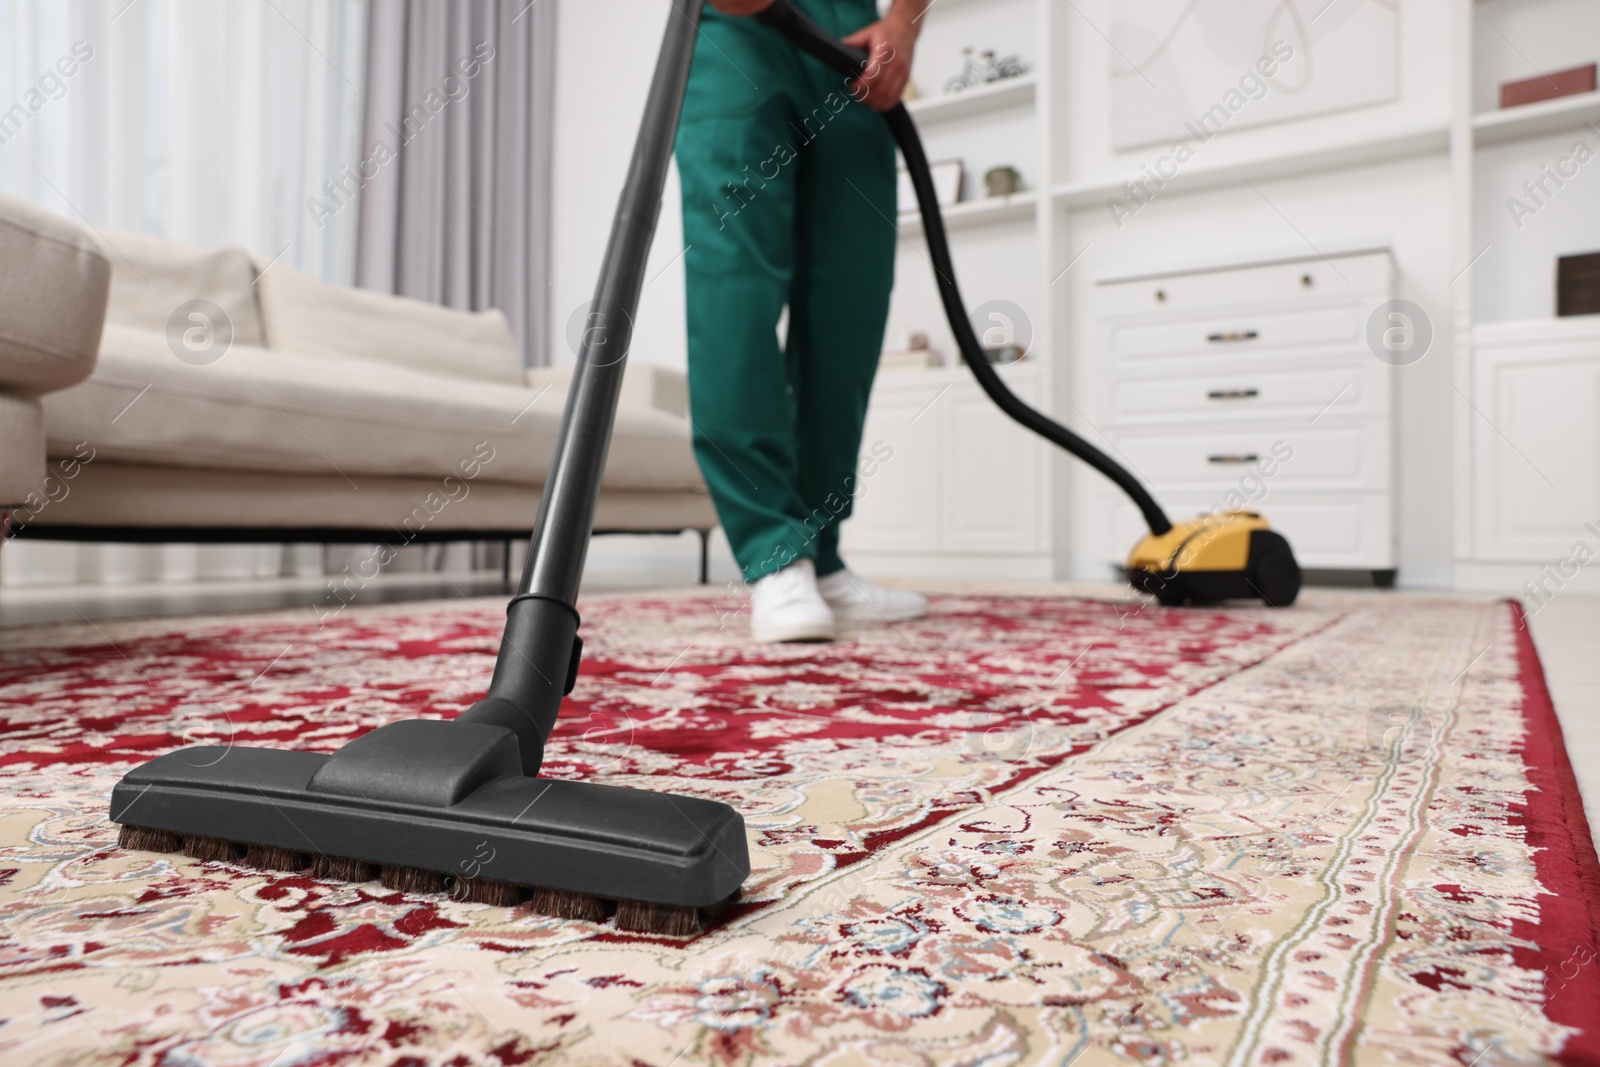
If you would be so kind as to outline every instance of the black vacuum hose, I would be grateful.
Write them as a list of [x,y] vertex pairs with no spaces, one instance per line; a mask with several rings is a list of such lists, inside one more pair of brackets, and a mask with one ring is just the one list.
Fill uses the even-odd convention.
[[[1166,534],[1172,523],[1150,493],[1129,471],[1085,439],[1025,403],[1012,392],[986,358],[969,318],[955,279],[954,268],[925,153],[911,116],[901,104],[883,113],[908,168],[914,186],[942,303],[961,354],[989,398],[1014,420],[1080,458],[1115,483],[1137,505],[1153,535]],[[859,76],[870,64],[866,54],[841,42],[786,0],[776,0],[755,17],[784,36],[792,45],[849,77]]]

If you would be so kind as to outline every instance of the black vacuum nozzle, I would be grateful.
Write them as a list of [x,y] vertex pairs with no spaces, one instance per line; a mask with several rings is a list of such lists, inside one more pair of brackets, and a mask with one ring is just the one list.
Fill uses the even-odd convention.
[[292,869],[308,869],[320,858],[342,862],[371,877],[379,867],[407,868],[446,880],[438,889],[476,880],[596,898],[713,912],[736,895],[750,869],[743,818],[726,804],[691,797],[582,782],[534,778],[520,774],[515,735],[501,727],[414,719],[382,726],[331,755],[248,747],[194,747],[170,753],[130,771],[113,789],[109,817],[126,826],[169,834],[168,851],[195,840],[234,844],[234,854],[210,845],[209,859],[242,860],[245,848],[273,850],[294,859]]

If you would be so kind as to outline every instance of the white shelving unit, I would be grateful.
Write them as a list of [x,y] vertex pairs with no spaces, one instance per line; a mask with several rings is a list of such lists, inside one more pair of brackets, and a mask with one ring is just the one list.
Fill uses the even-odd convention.
[[[1600,522],[1600,456],[1594,432],[1600,421],[1600,316],[1557,318],[1554,314],[1555,255],[1600,250],[1600,187],[1545,185],[1546,196],[1531,200],[1517,179],[1538,181],[1577,140],[1600,152],[1600,91],[1510,108],[1494,108],[1494,89],[1503,81],[1600,60],[1600,10],[1581,0],[1482,0],[1455,13],[1458,47],[1473,61],[1457,73],[1450,147],[1457,256],[1470,280],[1454,287],[1456,422],[1454,427],[1456,580],[1460,586],[1518,593],[1569,554],[1579,539],[1600,548],[1584,523]],[[1538,210],[1533,226],[1507,223],[1505,213],[1514,197]],[[1600,575],[1579,572],[1561,580],[1600,591]],[[1506,290],[1540,294],[1543,307],[1516,296],[1507,305]]]
[[[1188,169],[1183,172],[1183,190],[1191,192],[1239,184],[1247,180],[1257,182],[1442,153],[1449,144],[1449,128],[1440,123],[1370,136],[1360,136],[1307,151],[1293,151],[1254,156],[1235,161]],[[1053,188],[1052,195],[1059,207],[1071,209],[1099,206],[1108,198],[1120,195],[1125,178],[1067,182]]]
[[[967,201],[942,209],[941,213],[947,230],[951,230],[1031,219],[1035,213],[1039,198],[1036,192],[1025,191],[1003,197],[990,197],[979,200]],[[920,236],[922,232],[922,220],[918,211],[900,212],[899,224],[903,236]]]
[[1472,120],[1475,147],[1483,147],[1515,140],[1578,129],[1600,120],[1600,92],[1591,92],[1512,108],[1474,114]]
[[1006,79],[958,92],[941,94],[910,101],[906,107],[920,126],[942,121],[968,117],[1006,108],[1029,106],[1034,102],[1038,76],[1030,74]]
[[[1015,427],[981,392],[959,360],[934,285],[916,205],[902,204],[897,226],[901,237],[887,343],[894,348],[911,332],[925,332],[948,364],[940,369],[880,373],[867,420],[863,450],[886,444],[895,455],[862,484],[853,519],[841,529],[847,558],[867,573],[1047,580],[1055,574],[1055,457],[1045,442]],[[1050,411],[1057,405],[1048,313],[1044,312],[1048,239],[1043,210],[1049,199],[1047,108],[1051,62],[1042,28],[1051,0],[939,0],[925,14],[912,75],[924,96],[908,104],[932,161],[960,159],[964,167],[964,199],[942,210],[964,296],[973,310],[986,301],[1003,298],[1026,310],[1033,341],[1028,359],[1000,373],[1029,402]],[[1031,73],[950,94],[939,90],[961,68],[963,46],[1022,56]],[[1024,189],[1008,197],[986,197],[981,175],[998,164],[1017,168]]]
[[[1034,347],[1024,376],[1046,412],[1104,448],[1113,442],[1100,432],[1088,366],[1097,358],[1095,279],[1161,272],[1191,259],[1240,262],[1340,255],[1339,245],[1394,248],[1397,295],[1423,305],[1432,321],[1435,350],[1417,367],[1400,368],[1395,386],[1395,523],[1400,584],[1517,587],[1543,560],[1528,554],[1537,540],[1490,529],[1488,516],[1539,505],[1510,491],[1503,429],[1485,422],[1484,382],[1551,351],[1550,329],[1562,335],[1564,405],[1582,402],[1590,426],[1600,421],[1600,392],[1583,392],[1585,343],[1554,326],[1553,306],[1515,309],[1512,301],[1553,290],[1554,255],[1600,249],[1600,159],[1540,209],[1539,226],[1509,233],[1504,201],[1580,138],[1600,153],[1600,92],[1500,111],[1495,88],[1505,81],[1600,59],[1600,4],[1584,0],[1418,0],[1398,18],[1398,87],[1393,101],[1218,134],[1124,231],[1106,212],[1163,148],[1113,150],[1106,84],[1118,61],[1110,44],[1114,0],[941,0],[928,10],[912,76],[926,95],[910,105],[932,159],[965,161],[966,199],[945,211],[960,282],[969,307],[1004,298],[1023,308],[1031,323]],[[1018,428],[998,423],[965,439],[979,470],[1019,462],[1011,438],[1040,470],[1041,541],[982,552],[939,548],[949,508],[914,547],[903,504],[891,518],[887,491],[861,505],[856,522],[886,572],[1011,576],[1037,574],[1046,555],[1052,577],[1104,578],[1095,541],[1098,476]],[[953,362],[915,211],[904,210],[888,346],[919,330]],[[1027,77],[946,96],[936,91],[959,67],[962,45],[1019,54],[1033,66]],[[904,408],[908,396],[944,392],[932,411],[977,391],[964,369],[886,374],[874,407]],[[929,438],[926,467],[909,476],[903,502],[955,483],[947,449]],[[1025,191],[996,201],[982,198],[981,173],[1004,162],[1018,167]],[[1542,421],[1518,410],[1510,435],[1523,453],[1544,455]],[[993,494],[1021,491],[1013,478],[984,489],[984,507],[1011,513]],[[1584,483],[1563,494],[1566,502],[1600,499],[1600,488]],[[1526,529],[1560,529],[1566,519],[1529,516]],[[1562,462],[1560,480],[1584,481],[1586,468]],[[896,520],[906,541],[886,535]]]

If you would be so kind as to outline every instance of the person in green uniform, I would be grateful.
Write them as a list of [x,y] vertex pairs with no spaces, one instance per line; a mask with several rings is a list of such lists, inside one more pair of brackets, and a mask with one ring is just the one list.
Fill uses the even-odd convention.
[[[689,386],[694,449],[732,550],[751,589],[751,630],[758,640],[827,640],[839,619],[895,620],[924,614],[927,602],[916,593],[874,585],[849,571],[839,555],[839,525],[851,513],[866,407],[883,340],[894,269],[897,165],[892,135],[878,113],[898,103],[907,81],[924,0],[895,0],[881,19],[874,0],[794,0],[826,29],[872,56],[872,65],[859,79],[844,79],[749,17],[772,0],[712,0],[703,17],[675,145],[681,184],[685,246]],[[785,336],[777,333],[787,308]]]

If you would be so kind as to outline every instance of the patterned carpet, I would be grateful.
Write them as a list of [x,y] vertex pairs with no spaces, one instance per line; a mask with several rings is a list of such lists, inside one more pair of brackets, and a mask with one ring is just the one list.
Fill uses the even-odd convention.
[[753,646],[734,601],[696,592],[587,600],[584,668],[545,771],[727,800],[747,817],[754,869],[743,900],[716,929],[688,943],[500,908],[117,849],[105,799],[128,766],[184,743],[274,745],[324,751],[395,717],[455,715],[483,690],[497,643],[502,605],[491,600],[347,610],[318,625],[304,612],[0,632],[0,1064],[353,1064],[1043,1064],[1600,1063],[1600,877],[1533,648],[1512,605],[1310,594],[1293,609],[1178,610],[1041,595],[946,596],[919,622],[861,629],[831,646]]

